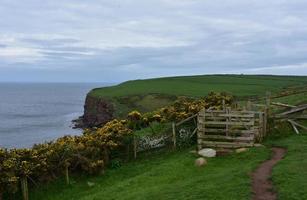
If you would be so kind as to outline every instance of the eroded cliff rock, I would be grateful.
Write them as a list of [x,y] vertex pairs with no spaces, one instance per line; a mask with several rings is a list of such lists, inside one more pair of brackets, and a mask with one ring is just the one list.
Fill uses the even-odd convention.
[[87,127],[93,127],[101,125],[106,123],[114,118],[114,106],[111,101],[103,98],[96,98],[92,96],[88,95],[87,95],[84,107],[84,114],[82,118],[82,127],[86,128]]

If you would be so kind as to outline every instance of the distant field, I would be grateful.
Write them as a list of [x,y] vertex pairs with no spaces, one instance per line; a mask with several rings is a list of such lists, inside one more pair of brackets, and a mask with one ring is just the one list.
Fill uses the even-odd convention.
[[200,76],[193,76],[175,77],[140,80],[129,81],[115,86],[101,88],[95,89],[90,92],[90,96],[103,97],[117,97],[131,95],[137,95],[154,93],[172,95],[181,95],[198,97],[201,96],[205,96],[209,91],[221,92],[223,91],[231,93],[236,96],[249,96],[265,94],[265,91],[277,92],[286,87],[307,84],[307,77],[289,76],[277,76],[255,75],[202,75]]

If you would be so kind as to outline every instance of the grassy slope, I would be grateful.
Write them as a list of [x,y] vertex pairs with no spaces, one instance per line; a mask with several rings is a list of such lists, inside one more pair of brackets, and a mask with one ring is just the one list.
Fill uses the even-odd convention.
[[[83,180],[79,180],[69,188],[60,182],[44,187],[49,190],[41,189],[32,194],[31,199],[36,200],[42,199],[59,200],[73,199],[78,200],[109,199],[171,199],[183,200],[190,199],[223,199],[231,200],[248,199],[250,196],[250,179],[248,174],[263,160],[267,158],[269,154],[269,150],[265,148],[254,148],[248,152],[237,155],[209,159],[209,164],[203,168],[198,168],[194,166],[194,161],[196,157],[187,150],[146,156],[134,162],[132,162],[118,169],[108,170],[105,175]],[[90,181],[95,183],[95,187],[88,187],[85,181]]]
[[[207,166],[203,168],[197,168],[193,165],[195,157],[186,150],[176,152],[162,153],[144,157],[138,160],[127,164],[118,169],[108,170],[104,176],[76,179],[74,184],[68,187],[61,181],[40,188],[39,190],[31,191],[31,199],[36,200],[42,199],[51,200],[64,200],[73,199],[77,200],[112,199],[187,199],[225,199],[230,200],[249,199],[251,195],[250,190],[250,178],[248,174],[262,161],[269,157],[269,148],[254,148],[244,153],[210,159]],[[273,181],[278,193],[279,200],[294,200],[307,199],[307,135],[290,135],[292,136],[274,140],[269,140],[266,144],[287,147],[288,151],[286,157],[273,169]],[[87,181],[95,183],[95,187],[88,187]]]
[[177,96],[182,96],[199,97],[207,95],[210,91],[221,92],[225,91],[239,97],[254,96],[258,96],[265,95],[266,91],[270,91],[273,93],[277,93],[286,87],[307,85],[307,77],[281,76],[248,75],[247,75],[203,75],[199,76],[194,76],[172,77],[130,81],[114,86],[94,89],[88,95],[99,98],[103,97],[109,99],[113,102],[116,111],[115,116],[118,117],[122,117],[132,110],[138,110],[142,112],[147,112],[171,104]]
[[265,94],[265,91],[277,92],[278,91],[285,87],[296,85],[307,84],[307,77],[281,76],[272,76],[250,75],[203,75],[199,76],[173,77],[142,80],[129,81],[115,86],[95,89],[89,93],[90,95],[98,97],[117,97],[122,96],[155,93],[171,95],[201,96],[205,96],[208,92],[212,91],[219,92],[226,91],[237,96],[248,96]]

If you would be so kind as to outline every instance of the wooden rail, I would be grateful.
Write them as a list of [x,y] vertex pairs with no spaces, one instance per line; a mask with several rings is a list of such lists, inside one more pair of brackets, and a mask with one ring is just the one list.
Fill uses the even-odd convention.
[[230,110],[230,108],[226,108],[228,109],[215,111],[211,110],[203,110],[199,113],[198,118],[198,130],[197,134],[198,138],[197,142],[198,144],[198,149],[201,149],[205,147],[224,148],[229,148],[250,147],[254,145],[255,141],[260,141],[265,135],[266,130],[264,126],[265,122],[265,115],[263,112]]

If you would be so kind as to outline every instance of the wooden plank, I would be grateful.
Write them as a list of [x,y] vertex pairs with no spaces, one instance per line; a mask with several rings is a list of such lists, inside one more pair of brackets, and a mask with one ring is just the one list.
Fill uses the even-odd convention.
[[254,136],[242,137],[225,136],[219,135],[210,135],[206,134],[206,135],[200,137],[200,138],[205,139],[222,139],[229,140],[244,141],[252,141],[254,140]]
[[254,106],[261,107],[266,107],[266,105],[262,104],[253,104]]
[[299,119],[307,119],[307,115],[302,115],[298,116],[292,117],[290,118]]
[[[229,132],[230,134],[232,133],[247,134],[254,134],[254,130],[241,130],[235,129],[231,130],[230,128]],[[221,129],[215,128],[217,129],[211,128],[206,128],[206,133],[225,133],[225,129]],[[203,132],[201,129],[198,131]]]
[[289,108],[295,108],[298,106],[295,106],[291,105],[278,102],[271,102],[271,105],[279,106]]
[[267,129],[268,125],[267,127],[268,121],[268,117],[267,110],[265,110],[263,117],[264,121],[263,122],[263,131],[264,135],[262,136],[266,136],[267,134],[268,127]]
[[241,114],[233,113],[230,112],[229,114],[219,114],[219,116],[225,117],[229,117],[244,118],[254,118],[254,114],[243,114],[245,113]]
[[194,135],[198,130],[198,128],[195,128],[190,137],[191,139]]
[[[229,125],[226,125],[226,134],[228,137],[229,131]],[[226,109],[226,115],[229,115],[230,110],[228,109]],[[226,120],[228,123],[230,121],[230,117],[227,117]]]
[[[210,111],[200,112],[201,115],[205,115],[216,114],[226,114],[225,111],[221,110],[214,110]],[[232,114],[245,115],[258,113],[254,111],[239,111],[231,110],[230,114],[231,112]]]
[[197,126],[197,149],[200,150],[201,150],[202,146],[202,138],[201,140],[200,136],[202,133],[200,132],[201,128],[204,132],[205,131],[205,127],[201,127],[200,121],[205,120],[205,116],[200,117],[198,114],[197,121],[198,121]]
[[247,147],[251,147],[255,145],[252,143],[235,142],[216,142],[208,141],[204,141],[203,140],[202,145],[209,147],[215,147],[230,148],[234,148]]
[[197,115],[196,113],[195,115],[193,115],[177,123],[176,126],[178,126],[198,116]]
[[137,140],[135,136],[133,137],[133,141],[134,155],[134,159],[138,158],[137,157]]
[[289,122],[296,133],[297,134],[299,134],[299,132],[297,128],[293,122],[294,121],[288,120],[288,122]]
[[264,129],[263,124],[264,126],[263,122],[264,124],[264,115],[262,114],[260,115],[259,116],[259,130],[257,135],[259,135],[259,137],[258,137],[260,141],[263,139],[264,135]]
[[212,115],[208,114],[205,116],[210,117],[226,117],[224,118],[229,117],[244,118],[254,118],[254,114],[242,114],[234,113],[228,112],[230,113],[225,113],[225,114],[223,113],[215,115]]
[[290,119],[287,120],[289,121],[295,125],[305,130],[307,130],[307,127],[304,126]]
[[173,144],[173,148],[176,149],[176,126],[174,122],[172,124],[172,131],[173,129],[172,136]]
[[246,104],[246,106],[247,110],[251,111],[252,109],[252,103],[249,99]]
[[278,114],[279,116],[283,116],[294,113],[302,111],[307,109],[307,104],[305,104],[303,105],[297,106],[297,107],[285,112]]
[[206,121],[200,124],[209,125],[226,125],[241,126],[252,126],[254,125],[254,121],[246,122],[234,122],[218,121]]

